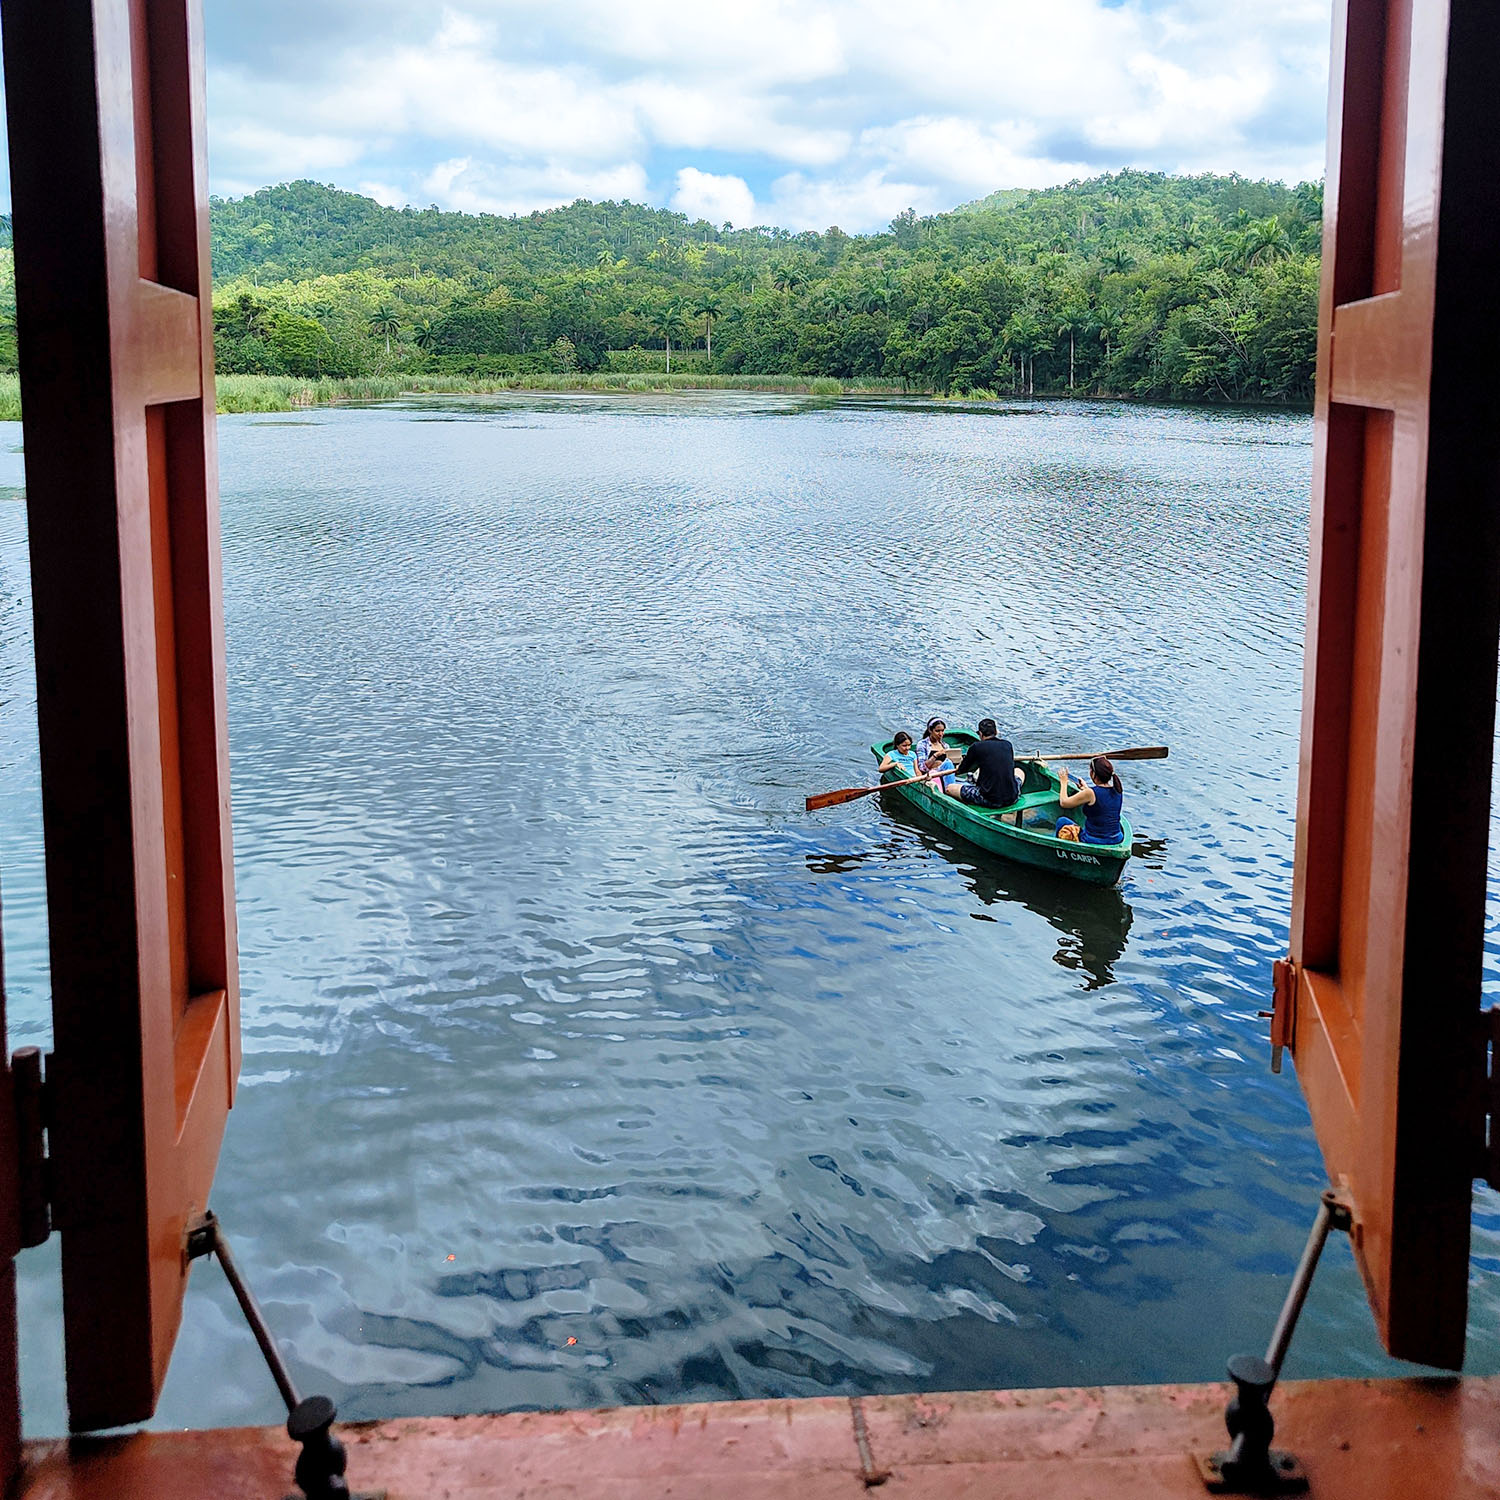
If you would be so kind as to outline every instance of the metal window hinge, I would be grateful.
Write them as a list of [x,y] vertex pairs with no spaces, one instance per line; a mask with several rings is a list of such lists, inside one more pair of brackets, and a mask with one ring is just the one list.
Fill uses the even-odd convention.
[[1480,1045],[1482,1052],[1483,1100],[1480,1126],[1481,1159],[1478,1175],[1491,1187],[1500,1188],[1500,1007],[1491,1007],[1480,1012]]
[[52,1187],[50,1163],[46,1151],[46,1133],[50,1120],[50,1098],[44,1074],[44,1057],[39,1048],[32,1046],[19,1049],[12,1055],[11,1066],[16,1133],[19,1242],[22,1247],[41,1245],[50,1235],[52,1227]]
[[1290,957],[1273,963],[1273,1009],[1270,1014],[1271,1072],[1277,1074],[1281,1073],[1283,1049],[1292,1044],[1294,1038],[1296,997],[1298,984],[1297,965]]

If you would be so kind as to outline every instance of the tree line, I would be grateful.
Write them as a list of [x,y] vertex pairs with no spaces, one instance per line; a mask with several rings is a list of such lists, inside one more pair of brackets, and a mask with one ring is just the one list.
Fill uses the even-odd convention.
[[[631,203],[589,202],[513,217],[388,208],[358,195],[303,180],[211,205],[216,356],[220,371],[310,376],[426,373],[482,376],[663,367],[741,374],[900,378],[914,388],[959,392],[1074,392],[1219,402],[1311,400],[1322,211],[1322,186],[1124,171],[1041,191],[1005,191],[948,213],[923,218],[908,210],[876,235],[730,228]],[[0,366],[14,344],[7,345],[6,266],[0,266]]]

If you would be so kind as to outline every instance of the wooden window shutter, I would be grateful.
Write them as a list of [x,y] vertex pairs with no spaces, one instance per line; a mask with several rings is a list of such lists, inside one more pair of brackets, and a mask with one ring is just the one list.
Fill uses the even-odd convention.
[[185,1225],[206,1203],[238,1068],[238,1016],[217,495],[201,14],[197,0],[4,0],[3,19],[36,656],[55,1040],[48,1076],[55,1226],[61,1231],[70,1425],[78,1431],[140,1420],[152,1413],[176,1335],[187,1276]]
[[1484,1078],[1480,991],[1500,585],[1500,431],[1475,332],[1494,318],[1500,250],[1500,149],[1492,111],[1500,32],[1484,0],[1338,0],[1335,9],[1321,300],[1307,643],[1290,959],[1278,969],[1273,1042],[1290,1046],[1330,1177],[1352,1198],[1355,1252],[1386,1348],[1404,1358],[1457,1369],[1464,1350],[1472,1183],[1481,1163]]

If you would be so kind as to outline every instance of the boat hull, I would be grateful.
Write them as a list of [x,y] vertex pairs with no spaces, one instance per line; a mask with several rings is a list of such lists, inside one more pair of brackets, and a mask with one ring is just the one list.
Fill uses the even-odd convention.
[[[893,790],[911,806],[967,842],[1013,862],[1092,885],[1109,887],[1117,884],[1130,857],[1134,833],[1128,821],[1122,818],[1123,841],[1115,846],[1083,844],[1057,838],[1053,830],[1058,813],[1059,777],[1042,763],[1032,760],[1017,763],[1027,773],[1018,803],[1004,813],[1039,820],[1039,827],[1024,827],[1002,820],[1001,813],[973,806],[921,784],[909,784]],[[975,738],[968,734],[949,734],[949,745],[957,752]],[[870,747],[879,760],[891,747],[888,742]],[[883,782],[901,781],[902,773],[895,771],[884,773]]]

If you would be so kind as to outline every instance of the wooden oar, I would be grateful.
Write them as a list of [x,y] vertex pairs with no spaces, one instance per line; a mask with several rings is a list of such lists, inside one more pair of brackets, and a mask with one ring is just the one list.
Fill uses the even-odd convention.
[[[1129,748],[1102,753],[1107,758],[1113,761],[1134,761],[1163,759],[1168,757],[1168,747],[1163,746]],[[1069,754],[1037,755],[1022,758],[1042,761],[1091,760],[1098,757],[1099,752]]]
[[[937,779],[954,773],[950,772],[926,772],[898,781],[882,782],[869,786],[846,788],[805,797],[805,807],[808,812],[847,803],[872,794],[931,779]],[[1168,747],[1164,746],[1126,748],[1106,753],[1112,761],[1136,761],[1168,758]],[[1091,760],[1097,757],[1096,751],[1058,755],[1020,757],[1038,761]]]
[[869,786],[846,788],[805,797],[805,807],[808,812],[853,801],[865,796],[951,773],[936,772],[924,773],[898,781],[882,782]]

